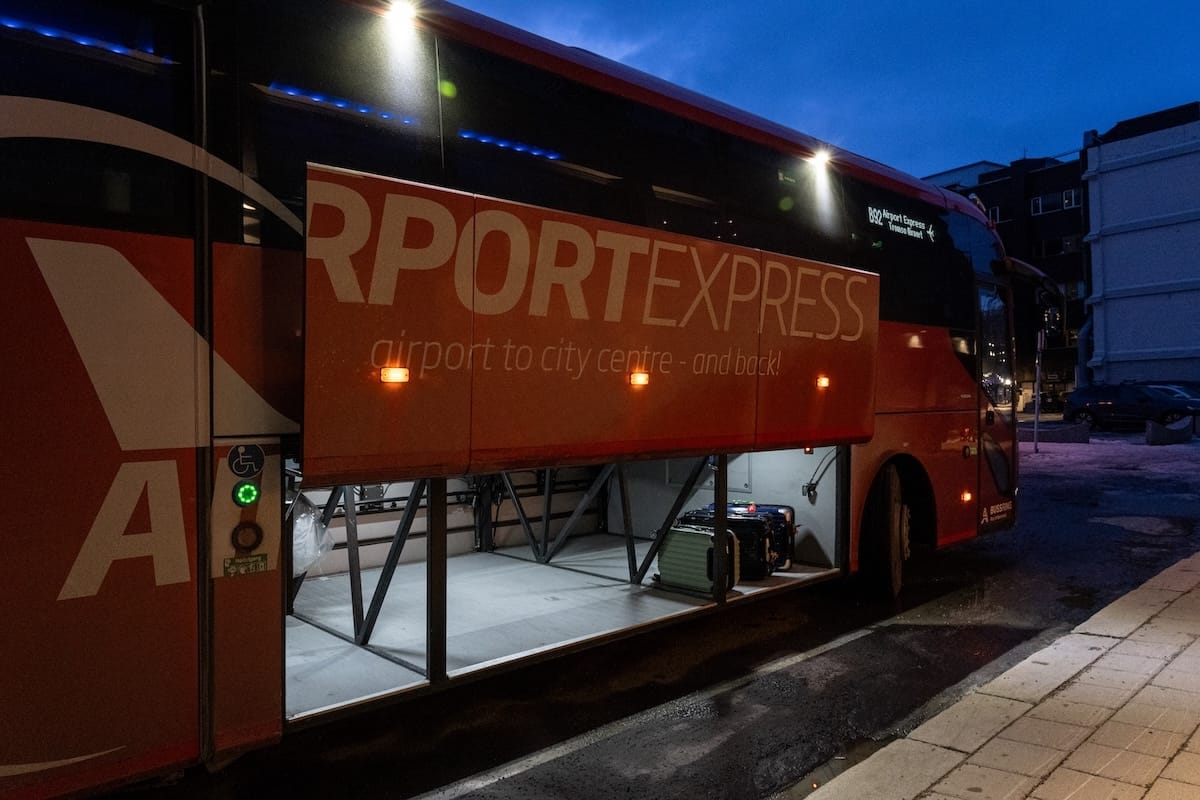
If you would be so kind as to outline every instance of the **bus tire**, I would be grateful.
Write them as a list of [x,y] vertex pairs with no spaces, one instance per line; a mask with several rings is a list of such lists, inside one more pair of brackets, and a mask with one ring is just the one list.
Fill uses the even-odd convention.
[[893,464],[888,464],[877,476],[869,492],[865,508],[862,532],[862,550],[863,570],[869,593],[886,598],[895,598],[900,593],[903,583],[904,564],[909,554],[909,528],[911,511],[904,501],[902,484],[898,468]]

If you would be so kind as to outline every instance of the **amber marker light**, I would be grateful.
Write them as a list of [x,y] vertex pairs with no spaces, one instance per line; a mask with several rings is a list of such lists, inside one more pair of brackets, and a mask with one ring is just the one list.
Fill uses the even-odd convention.
[[634,372],[630,374],[629,381],[631,385],[636,387],[648,385],[650,377],[648,372]]
[[961,493],[960,498],[963,503],[968,503],[972,501],[973,497],[972,491],[965,490]]
[[409,382],[410,374],[408,368],[396,367],[386,367],[381,369],[380,374],[380,380],[384,383],[405,383]]
[[829,388],[831,382],[829,376],[822,375],[817,377],[816,382],[816,386],[820,389],[825,389]]

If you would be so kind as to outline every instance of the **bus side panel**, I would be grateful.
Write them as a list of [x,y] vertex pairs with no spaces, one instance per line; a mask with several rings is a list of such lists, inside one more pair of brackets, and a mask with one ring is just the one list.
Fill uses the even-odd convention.
[[[875,433],[871,442],[853,448],[851,500],[851,570],[858,570],[858,542],[863,508],[872,483],[880,468],[892,457],[911,456],[927,474],[934,494],[937,545],[944,545],[976,534],[977,383],[955,354],[956,343],[946,328],[908,323],[880,321]],[[971,491],[970,500],[962,500],[962,491]]]
[[0,478],[18,510],[0,532],[0,649],[5,659],[0,689],[0,794],[43,795],[102,785],[198,760],[200,746],[196,564],[197,508],[196,445],[208,432],[198,407],[200,354],[193,325],[193,245],[189,240],[0,220],[0,252],[5,253],[5,291],[0,294],[0,365],[8,390],[3,393],[4,446],[0,451]]
[[[212,521],[213,632],[212,636],[213,691],[212,696],[212,742],[218,756],[274,741],[282,734],[283,704],[283,583],[281,579],[281,468],[278,441],[270,439],[219,440],[214,447],[214,483]],[[243,506],[233,500],[238,484],[250,484],[259,490],[258,499]]]

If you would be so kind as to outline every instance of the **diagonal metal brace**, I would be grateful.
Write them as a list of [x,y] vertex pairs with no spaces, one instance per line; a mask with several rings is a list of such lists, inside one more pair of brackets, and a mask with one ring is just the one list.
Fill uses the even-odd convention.
[[356,643],[361,646],[368,643],[373,631],[400,557],[410,532],[423,495],[426,491],[427,479],[418,479],[413,485],[401,519],[395,532],[374,591],[369,608],[360,626],[356,626]]
[[[616,464],[607,464],[600,472],[594,480],[582,499],[577,503],[572,514],[558,534],[553,544],[545,558],[544,563],[548,563],[561,549],[565,543],[571,531],[578,522],[587,508],[591,504],[607,482],[615,469]],[[546,508],[543,513],[545,517],[549,518],[550,509]]]
[[516,492],[508,472],[502,472],[501,476],[507,493],[512,500],[522,528],[528,540],[535,558],[539,563],[543,562],[543,552],[533,531],[520,499]]
[[691,495],[708,460],[708,456],[702,456],[697,461],[677,496],[675,501],[659,529],[658,534],[652,541],[650,548],[643,560],[642,564],[632,582],[640,585],[644,579],[664,540],[667,532],[678,517],[683,506]]

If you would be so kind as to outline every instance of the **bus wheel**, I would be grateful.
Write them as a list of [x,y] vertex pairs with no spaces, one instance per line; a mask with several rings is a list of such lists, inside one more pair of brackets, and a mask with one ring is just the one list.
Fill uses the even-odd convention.
[[892,598],[896,597],[902,588],[904,563],[910,554],[909,538],[910,509],[904,502],[901,480],[896,466],[889,464],[877,476],[870,491],[864,512],[863,543],[864,571],[873,593]]

